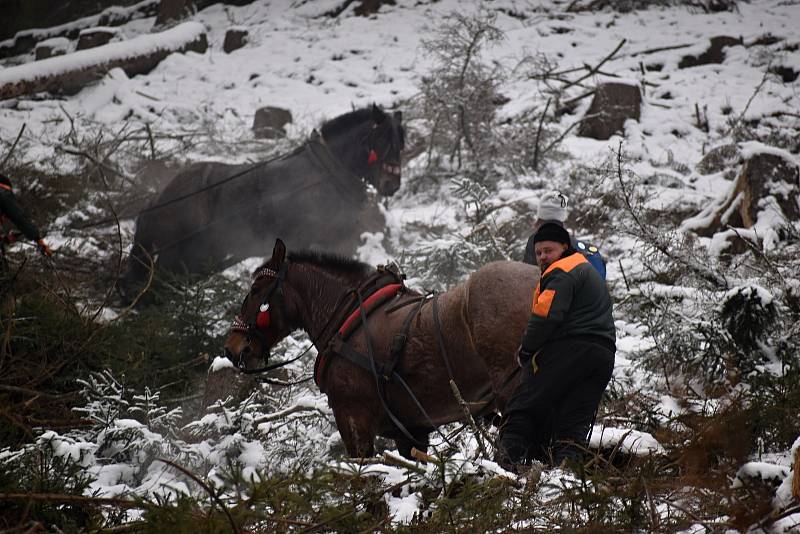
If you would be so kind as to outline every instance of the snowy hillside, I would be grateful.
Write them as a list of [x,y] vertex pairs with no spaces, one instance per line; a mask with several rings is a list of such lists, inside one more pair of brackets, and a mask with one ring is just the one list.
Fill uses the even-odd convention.
[[[201,360],[209,371],[186,401],[166,402],[169,393],[124,387],[126,378],[110,372],[88,372],[73,388],[82,392],[74,416],[91,423],[67,428],[32,424],[24,443],[0,444],[0,466],[15,474],[40,453],[78,482],[64,490],[98,498],[119,498],[104,527],[167,516],[149,505],[193,496],[216,514],[220,506],[234,509],[243,527],[255,530],[496,529],[611,528],[700,532],[728,529],[785,532],[800,528],[796,466],[800,434],[790,428],[800,395],[798,228],[800,183],[766,173],[753,220],[737,224],[731,214],[751,199],[735,187],[737,178],[758,155],[775,156],[790,171],[800,166],[800,4],[791,0],[751,0],[726,11],[706,12],[698,2],[613,10],[596,2],[498,0],[487,2],[397,0],[367,18],[354,14],[355,3],[336,17],[328,16],[342,1],[257,0],[245,6],[212,5],[166,31],[180,42],[206,32],[207,51],[169,54],[149,73],[130,77],[117,67],[72,95],[35,92],[0,101],[0,173],[12,176],[22,204],[32,210],[56,253],[51,264],[32,258],[45,280],[63,280],[84,257],[114,265],[115,249],[130,250],[136,214],[176,169],[194,161],[253,162],[291,150],[327,119],[373,103],[402,112],[407,141],[400,191],[380,201],[386,224],[382,232],[364,233],[357,257],[369,265],[397,261],[408,275],[407,285],[423,290],[449,288],[483,263],[496,259],[521,260],[541,194],[556,189],[570,198],[569,225],[577,237],[598,245],[606,259],[617,329],[616,368],[589,442],[602,475],[549,468],[530,480],[505,471],[483,454],[476,434],[455,424],[444,428],[456,447],[432,433],[429,464],[411,464],[399,457],[392,441],[379,440],[379,456],[362,465],[347,459],[327,399],[310,380],[285,387],[244,381],[221,356],[221,342],[262,257],[250,258],[224,272],[231,299],[205,308],[187,300],[177,308],[203,317],[204,335],[220,344],[174,355],[175,362]],[[486,148],[472,150],[435,145],[425,85],[442,67],[429,44],[458,22],[453,13],[488,22],[500,32],[476,56],[494,81],[492,122],[481,126]],[[176,43],[152,33],[154,16],[119,25],[110,45],[34,62],[33,52],[7,59],[0,69],[0,87],[22,77],[44,76]],[[638,87],[642,96],[639,119],[625,121],[623,132],[602,140],[580,135],[598,87],[609,82]],[[120,325],[137,313],[112,304],[101,284],[117,274],[95,272],[92,285],[66,291],[87,323]],[[299,486],[326,475],[334,480],[321,496],[306,488],[324,512],[281,512],[280,499],[259,501],[280,477],[297,477]],[[251,129],[255,110],[269,105],[292,113],[286,139],[257,139]],[[80,194],[62,195],[49,212],[33,207],[52,181],[36,173],[77,181]],[[299,355],[311,342],[299,331],[272,351],[278,360]],[[314,349],[276,379],[293,383],[311,376]],[[497,522],[471,515],[449,500],[464,497],[479,510],[498,497]],[[733,38],[717,61],[689,66],[721,36]],[[245,46],[229,53],[222,51],[227,30],[246,30]],[[370,496],[381,512],[349,501],[348,492]],[[11,259],[34,254],[22,243],[7,249]],[[197,398],[221,386],[217,401],[203,407]],[[334,509],[352,510],[352,523],[337,523]],[[297,521],[283,524],[246,511],[260,506],[263,514]],[[335,484],[357,476],[366,480],[357,490]],[[728,144],[730,152],[711,160],[708,153]],[[768,412],[783,423],[757,423]],[[496,439],[497,429],[486,426],[483,438]],[[226,530],[228,514],[213,519]],[[71,53],[76,43],[58,43]]]

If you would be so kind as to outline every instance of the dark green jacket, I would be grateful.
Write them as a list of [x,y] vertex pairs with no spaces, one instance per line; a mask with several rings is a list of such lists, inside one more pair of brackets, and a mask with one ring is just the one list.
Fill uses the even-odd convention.
[[522,348],[527,352],[534,354],[550,341],[578,336],[599,336],[608,340],[612,345],[615,341],[615,327],[612,314],[612,303],[604,282],[597,271],[581,253],[575,252],[553,263],[543,274],[535,289],[530,318],[523,337]]
[[38,241],[42,237],[39,230],[30,220],[17,203],[13,192],[0,183],[0,216],[5,216],[14,224],[18,227],[21,232],[29,239],[33,241]]

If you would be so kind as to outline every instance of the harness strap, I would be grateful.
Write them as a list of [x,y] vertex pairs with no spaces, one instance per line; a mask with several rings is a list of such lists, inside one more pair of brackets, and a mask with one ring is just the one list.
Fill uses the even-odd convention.
[[400,331],[394,334],[390,346],[390,359],[382,374],[384,382],[390,381],[396,367],[399,363],[402,357],[408,337],[409,330],[414,317],[419,313],[427,299],[421,298],[415,307],[411,309],[405,318]]
[[[382,304],[396,295],[403,286],[400,284],[390,284],[374,291],[364,302],[364,309],[367,315],[375,310]],[[337,332],[345,339],[355,330],[359,327],[362,321],[362,316],[365,316],[360,309],[355,309],[344,322]]]
[[438,310],[438,300],[439,294],[437,294],[433,297],[432,312],[438,345],[442,357],[446,366],[450,380],[454,380],[452,369],[447,354],[445,343],[443,338],[441,325]]
[[421,443],[417,440],[394,414],[388,405],[382,390],[381,383],[376,367],[371,337],[369,329],[368,320],[360,291],[356,292],[358,298],[359,306],[362,311],[366,342],[371,370],[376,380],[377,393],[382,406],[394,425],[413,443],[419,444]]
[[[371,364],[375,364],[375,368],[376,374],[384,374],[385,370],[384,366],[372,360],[371,361],[364,355],[352,348],[353,347],[338,337],[332,343],[332,350],[350,362],[371,373],[373,368]],[[396,371],[391,372],[391,378],[403,388],[431,428],[434,428],[448,445],[452,445],[450,441],[438,429],[438,425],[435,424],[407,383]],[[388,408],[385,404],[384,407],[395,425],[402,433],[416,444],[423,445],[411,435],[405,427]],[[382,402],[386,399],[381,397]]]

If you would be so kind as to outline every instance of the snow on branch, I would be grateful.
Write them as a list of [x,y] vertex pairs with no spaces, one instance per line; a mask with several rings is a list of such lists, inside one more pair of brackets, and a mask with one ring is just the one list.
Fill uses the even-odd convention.
[[91,82],[101,78],[112,69],[120,67],[130,76],[149,72],[171,53],[191,51],[203,53],[208,49],[204,25],[196,22],[187,22],[158,34],[143,35],[125,42],[118,42],[61,56],[51,58],[10,68],[0,71],[0,100],[8,99],[31,93],[46,91],[54,92],[76,90]]

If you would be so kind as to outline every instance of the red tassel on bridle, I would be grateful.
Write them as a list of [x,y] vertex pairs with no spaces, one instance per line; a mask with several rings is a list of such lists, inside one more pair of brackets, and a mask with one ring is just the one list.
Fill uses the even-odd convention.
[[378,160],[378,156],[377,152],[373,149],[374,150],[370,150],[368,158],[368,165],[372,165],[376,163]]
[[256,320],[256,326],[260,329],[267,329],[270,325],[270,320],[269,303],[261,306],[257,315]]

